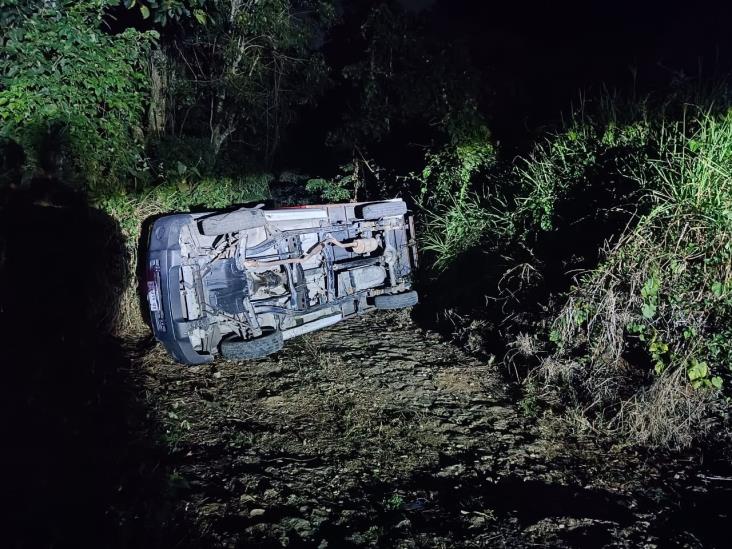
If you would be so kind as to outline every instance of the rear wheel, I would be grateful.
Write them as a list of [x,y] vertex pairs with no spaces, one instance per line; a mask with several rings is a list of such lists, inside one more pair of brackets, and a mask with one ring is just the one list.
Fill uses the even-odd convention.
[[261,210],[253,209],[241,209],[235,211],[214,215],[201,220],[201,233],[208,236],[216,236],[240,231],[265,226],[265,220],[264,215]]
[[277,330],[272,330],[257,338],[248,340],[236,339],[223,340],[220,345],[221,354],[225,358],[232,360],[246,360],[262,358],[277,352],[283,348],[284,342],[281,331]]
[[415,306],[418,302],[418,294],[415,290],[397,294],[387,294],[379,295],[374,298],[374,306],[378,309],[400,309]]
[[401,201],[396,202],[385,202],[363,205],[361,218],[366,219],[378,219],[383,217],[398,216],[404,215],[407,211],[407,207],[405,203]]

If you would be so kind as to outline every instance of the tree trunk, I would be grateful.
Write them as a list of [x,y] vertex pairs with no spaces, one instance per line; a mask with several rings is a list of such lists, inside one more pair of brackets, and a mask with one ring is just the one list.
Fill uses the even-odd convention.
[[167,62],[164,53],[159,49],[155,49],[150,56],[148,68],[149,72],[151,85],[150,96],[150,105],[148,111],[148,131],[153,135],[159,135],[165,131],[167,110],[167,97],[166,95],[168,87]]

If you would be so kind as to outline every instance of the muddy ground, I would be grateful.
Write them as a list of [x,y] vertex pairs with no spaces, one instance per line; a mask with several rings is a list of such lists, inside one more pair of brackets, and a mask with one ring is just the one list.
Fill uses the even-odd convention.
[[518,399],[501,366],[472,358],[434,333],[422,330],[403,312],[371,314],[287,343],[284,351],[263,361],[236,364],[220,361],[202,367],[183,367],[170,360],[160,347],[152,347],[129,365],[143,421],[137,423],[126,469],[135,472],[119,485],[119,501],[106,512],[122,538],[119,545],[198,547],[529,547],[540,546],[563,547],[725,547],[732,492],[732,478],[724,452],[714,457],[699,450],[682,455],[648,454],[560,434]]

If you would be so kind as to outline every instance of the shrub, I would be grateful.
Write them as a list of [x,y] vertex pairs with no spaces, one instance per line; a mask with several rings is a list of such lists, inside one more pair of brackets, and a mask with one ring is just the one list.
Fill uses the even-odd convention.
[[[494,148],[485,135],[485,139],[472,140],[462,144],[447,146],[439,152],[427,155],[427,167],[415,178],[420,186],[417,202],[425,213],[424,226],[422,234],[422,248],[434,254],[434,267],[443,271],[462,253],[479,244],[488,233],[509,233],[511,228],[507,217],[502,217],[500,212],[505,210],[505,204],[500,203],[501,198],[483,188],[478,192],[474,191],[475,179],[495,166]],[[492,210],[491,202],[498,202],[500,206]]]
[[[503,343],[524,332],[543,332],[542,355],[524,359],[508,344],[506,362],[514,367],[534,368],[527,381],[541,398],[594,428],[623,435],[631,443],[682,447],[709,431],[709,420],[732,363],[732,205],[732,111],[719,113],[687,106],[677,97],[656,105],[646,101],[630,104],[605,96],[591,117],[583,106],[566,128],[540,141],[530,154],[504,169],[488,155],[477,154],[478,162],[464,162],[452,147],[430,156],[421,178],[420,203],[426,212],[422,246],[432,253],[437,271],[447,271],[471,247],[490,248],[495,263],[507,260],[504,274],[497,268],[473,275],[484,286],[467,293],[492,291],[496,304],[459,311],[468,318],[501,322]],[[504,291],[515,270],[532,273]]]
[[[550,135],[538,143],[529,155],[518,159],[513,169],[517,187],[513,212],[517,225],[525,231],[523,237],[531,239],[533,233],[556,229],[560,216],[558,210],[566,201],[594,193],[616,190],[631,174],[642,170],[648,158],[648,148],[654,137],[645,102],[629,105],[614,97],[604,96],[596,115],[591,116],[582,109],[570,122],[566,129]],[[617,204],[600,204],[599,207],[613,207]]]
[[[567,360],[579,360],[583,367],[575,372],[572,382],[574,399],[585,404],[588,412],[641,442],[670,445],[686,443],[690,437],[675,435],[675,424],[702,421],[704,414],[699,408],[707,399],[685,389],[674,389],[675,399],[687,398],[688,403],[667,405],[663,421],[668,428],[644,431],[638,425],[651,425],[645,418],[658,403],[658,394],[667,394],[685,380],[686,384],[700,392],[719,390],[730,367],[732,345],[729,326],[732,319],[732,112],[718,117],[702,110],[693,110],[683,122],[662,124],[658,129],[655,155],[636,176],[651,206],[608,252],[600,267],[584,276],[553,324],[552,339],[559,346],[544,366]],[[623,370],[635,369],[651,388],[610,382]],[[691,416],[686,412],[692,404],[696,411]],[[625,414],[618,415],[625,402]]]
[[0,44],[0,116],[4,136],[13,138],[25,148],[30,162],[39,157],[42,140],[50,127],[61,128],[70,147],[77,174],[92,188],[121,188],[128,179],[142,176],[144,161],[141,124],[147,80],[141,68],[145,48],[156,35],[128,29],[118,35],[110,35],[100,30],[105,2],[87,0],[82,2],[39,3],[36,9],[15,21]]
[[478,246],[488,233],[494,235],[507,232],[511,230],[503,225],[508,221],[499,211],[493,212],[487,209],[483,204],[480,197],[474,193],[467,193],[462,196],[449,197],[436,209],[427,211],[425,222],[426,230],[422,238],[422,248],[434,254],[434,267],[439,270],[445,270],[461,254],[474,247]]

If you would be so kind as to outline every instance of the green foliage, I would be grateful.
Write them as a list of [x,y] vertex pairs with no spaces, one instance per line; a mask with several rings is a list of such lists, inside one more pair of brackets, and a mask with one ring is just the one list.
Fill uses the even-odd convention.
[[[561,342],[554,360],[569,356],[582,357],[591,366],[584,376],[604,376],[621,362],[620,357],[637,344],[646,352],[659,383],[664,383],[666,371],[682,372],[693,388],[717,390],[723,387],[723,376],[729,369],[732,346],[729,330],[732,308],[730,285],[732,275],[732,112],[716,115],[704,110],[688,109],[683,120],[676,122],[663,121],[642,133],[650,142],[650,155],[646,162],[634,165],[634,174],[651,207],[620,238],[597,269],[583,277],[555,323],[555,329]],[[568,329],[568,318],[578,318],[577,307],[581,302],[592,303],[593,315],[574,328]],[[618,403],[604,402],[606,411]],[[621,333],[618,325],[622,320],[625,331]],[[609,400],[621,398],[615,393]]]
[[352,198],[356,200],[359,187],[363,184],[361,174],[363,170],[362,164],[367,164],[365,160],[357,161],[356,161],[339,166],[339,173],[332,179],[317,178],[309,179],[306,183],[306,190],[316,194],[323,200],[333,202],[343,201]]
[[421,204],[438,204],[447,200],[456,195],[462,197],[470,191],[473,177],[490,168],[495,163],[495,152],[493,146],[485,135],[484,140],[474,140],[447,146],[435,153],[428,153],[426,157],[426,165],[421,174],[417,177],[420,187],[418,199]]
[[152,17],[152,21],[161,25],[165,25],[171,21],[179,21],[191,18],[199,24],[206,24],[207,18],[205,8],[208,0],[122,0],[122,4],[127,8],[131,10],[138,10],[143,19],[147,19]]
[[417,201],[427,215],[422,237],[424,249],[434,253],[435,260],[434,265],[439,270],[445,269],[462,253],[479,244],[488,233],[496,237],[509,235],[512,230],[509,218],[503,214],[505,206],[500,197],[484,190],[479,194],[473,190],[474,179],[490,170],[495,165],[495,151],[486,134],[480,139],[445,146],[440,152],[427,154],[427,164],[420,174],[414,176],[420,187]]
[[45,4],[15,20],[0,44],[0,118],[3,124],[2,133],[23,145],[32,161],[38,153],[38,142],[50,127],[62,127],[67,136],[77,170],[90,187],[120,187],[129,178],[140,177],[144,168],[144,156],[141,125],[147,81],[141,66],[146,47],[155,37],[154,33],[139,33],[132,28],[113,36],[99,30],[106,1],[87,1],[80,2],[62,2],[59,8],[45,8]]
[[641,311],[643,317],[647,320],[652,320],[656,314],[658,303],[658,295],[660,287],[660,281],[657,274],[652,274],[646,281],[641,289],[641,296],[643,300]]
[[711,376],[708,364],[704,361],[700,361],[694,358],[692,358],[687,366],[687,375],[694,388],[704,387],[720,389],[723,384],[722,378],[718,376]]
[[519,400],[518,405],[523,415],[530,418],[536,418],[539,414],[540,404],[537,395],[537,388],[531,384],[528,384],[525,388],[523,397]]
[[321,178],[315,178],[313,179],[309,179],[306,184],[306,190],[319,194],[325,200],[333,202],[337,202],[345,200],[349,198],[351,193],[346,186],[348,182],[343,180],[338,180],[332,181]]
[[609,177],[624,178],[644,165],[647,159],[646,149],[651,139],[650,125],[645,119],[623,123],[615,118],[615,109],[605,108],[596,121],[584,115],[573,120],[567,130],[551,136],[537,146],[531,154],[516,164],[515,175],[519,182],[520,190],[516,196],[515,221],[528,233],[539,231],[549,231],[556,228],[555,218],[557,205],[579,194],[590,191],[591,177],[595,174],[605,174]]
[[422,248],[435,254],[434,267],[439,270],[444,270],[462,253],[478,245],[488,233],[501,234],[506,230],[502,225],[503,219],[500,213],[493,213],[484,206],[478,196],[472,193],[449,198],[436,210],[427,210],[426,228],[422,236]]
[[186,211],[193,209],[216,209],[263,200],[269,196],[269,184],[273,178],[269,173],[247,175],[238,179],[226,178],[204,178],[195,184],[165,184],[142,191],[130,192],[121,191],[99,199],[99,206],[117,220],[129,244],[136,248],[143,221],[151,216],[163,213]]
[[398,494],[394,494],[384,501],[384,507],[388,510],[397,510],[401,509],[404,504],[404,498]]

